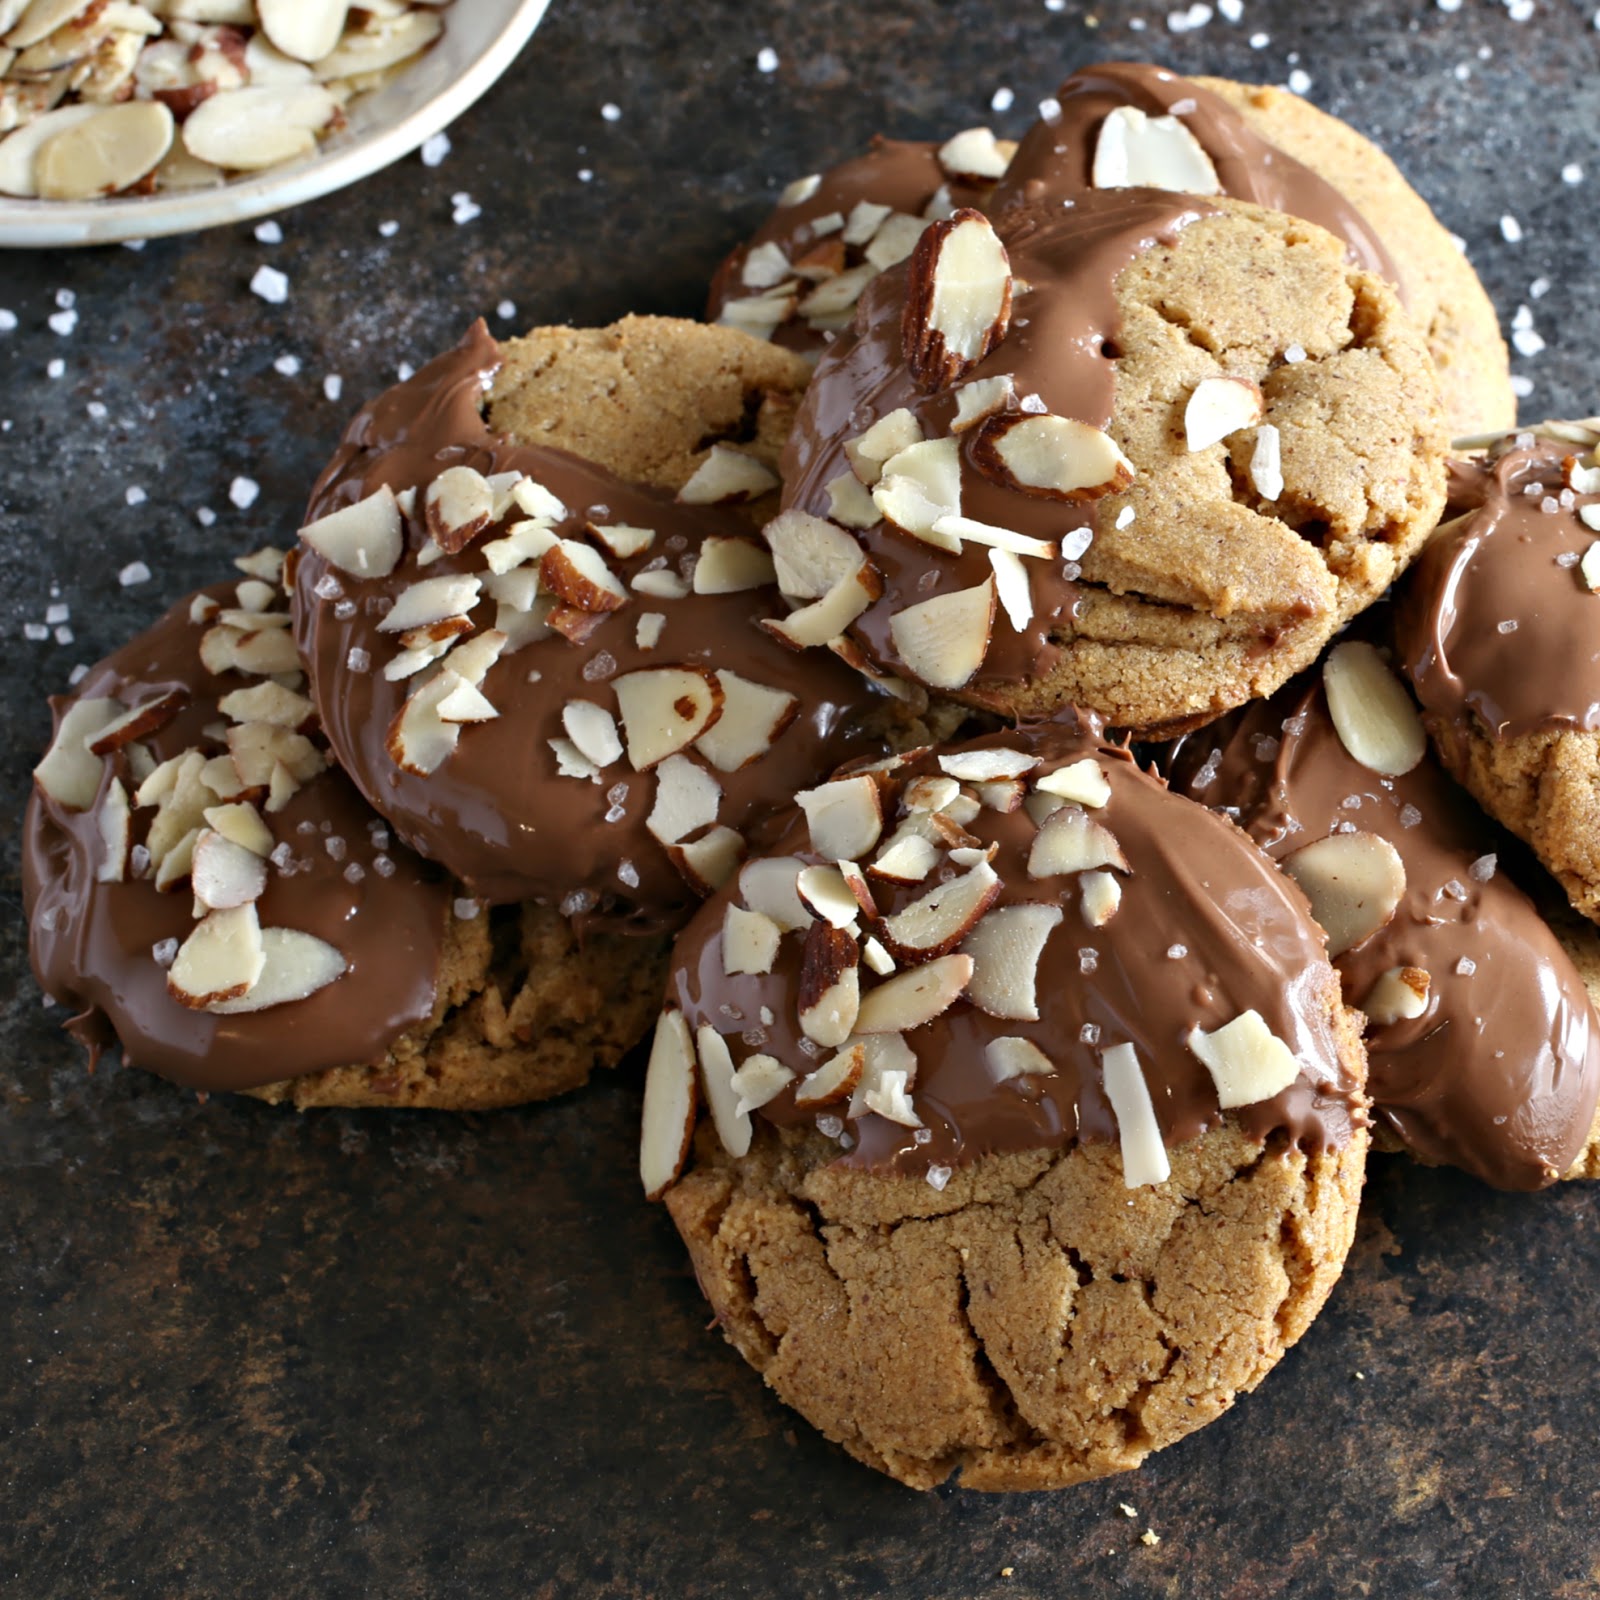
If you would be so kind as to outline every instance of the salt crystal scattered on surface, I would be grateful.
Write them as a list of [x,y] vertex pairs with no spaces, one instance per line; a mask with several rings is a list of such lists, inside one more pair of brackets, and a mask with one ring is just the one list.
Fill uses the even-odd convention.
[[262,265],[256,270],[249,283],[250,290],[266,302],[273,304],[283,304],[289,297],[289,280],[286,274],[270,266]]
[[770,74],[777,71],[779,64],[779,55],[773,47],[763,47],[758,53],[756,59],[757,70],[764,74]]
[[118,575],[119,584],[123,587],[129,587],[148,581],[151,577],[151,570],[143,560],[136,560],[122,568]]
[[440,131],[425,140],[420,148],[420,157],[423,164],[431,168],[438,167],[448,156],[452,148],[451,140],[446,132]]
[[229,499],[236,508],[247,509],[253,505],[259,496],[259,486],[254,480],[244,476],[236,476],[232,481],[229,488]]
[[281,226],[277,221],[268,219],[256,225],[254,232],[254,236],[257,241],[264,244],[275,245],[283,242],[283,234]]

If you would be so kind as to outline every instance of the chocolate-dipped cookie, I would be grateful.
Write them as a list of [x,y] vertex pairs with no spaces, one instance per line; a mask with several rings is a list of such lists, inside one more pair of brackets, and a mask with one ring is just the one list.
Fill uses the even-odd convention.
[[1594,452],[1600,431],[1590,423],[1555,423],[1501,440],[1481,458],[1452,465],[1450,521],[1441,528],[1401,590],[1396,609],[1397,656],[1422,705],[1425,723],[1445,766],[1495,818],[1528,843],[1584,916],[1600,922],[1600,554],[1595,551],[1600,514],[1600,473]]
[[1553,927],[1509,873],[1505,839],[1428,755],[1415,708],[1373,645],[1355,639],[1335,647],[1322,671],[1185,740],[1171,768],[1175,787],[1232,817],[1306,889],[1327,932],[1348,1002],[1367,1015],[1368,1090],[1380,1136],[1428,1162],[1456,1165],[1500,1188],[1528,1190],[1582,1170],[1600,1096],[1600,1022],[1574,955],[1592,967],[1597,943],[1592,932]]
[[1516,416],[1506,349],[1492,304],[1458,245],[1383,152],[1344,123],[1286,91],[1210,78],[1188,79],[1149,64],[1103,63],[1080,70],[1064,81],[1047,113],[1026,135],[992,202],[996,212],[1018,204],[1057,203],[1084,189],[1139,184],[1203,194],[1224,194],[1315,222],[1346,242],[1352,260],[1392,283],[1426,340],[1438,374],[1449,431],[1458,435],[1511,426]]
[[785,513],[767,529],[802,642],[824,642],[845,627],[879,669],[1010,717],[1039,716],[1071,703],[1148,734],[1179,732],[1272,690],[1309,663],[1340,625],[1378,597],[1421,546],[1444,498],[1444,438],[1434,376],[1424,345],[1387,284],[1348,262],[1342,243],[1316,226],[1239,202],[1135,188],[1084,192],[1065,208],[1009,211],[994,227],[975,211],[929,226],[911,259],[867,288],[855,324],[822,358],[784,455]]
[[815,359],[836,333],[850,326],[859,296],[871,279],[908,257],[927,223],[966,206],[984,207],[1016,146],[976,127],[943,142],[891,140],[877,135],[866,153],[787,185],[772,213],[751,238],[735,248],[718,268],[710,292],[706,320],[730,326]]
[[968,1488],[1043,1489],[1125,1469],[1214,1417],[1260,1380],[1321,1307],[1350,1245],[1367,1141],[1359,1019],[1347,1010],[1303,895],[1229,823],[1169,790],[1088,728],[1057,726],[990,737],[841,776],[798,797],[804,814],[772,855],[749,861],[679,939],[647,1079],[640,1166],[647,1193],[664,1195],[724,1333],[781,1397],[859,1459],[916,1487],[931,1487],[958,1470]]

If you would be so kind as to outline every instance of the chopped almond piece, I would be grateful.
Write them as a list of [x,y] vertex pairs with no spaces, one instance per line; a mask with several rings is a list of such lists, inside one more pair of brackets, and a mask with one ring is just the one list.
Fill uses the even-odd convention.
[[1046,819],[1030,849],[1027,871],[1030,877],[1039,879],[1108,867],[1124,872],[1132,870],[1113,834],[1081,810],[1069,805],[1054,812]]
[[167,975],[166,986],[173,998],[190,1009],[204,1009],[219,1002],[236,999],[246,994],[259,978],[266,961],[255,904],[249,903],[234,908],[212,911],[197,924],[180,947]]
[[425,523],[434,541],[447,554],[458,553],[491,524],[495,507],[495,492],[482,474],[464,464],[447,468],[429,483],[424,498]]
[[963,874],[939,884],[882,923],[882,937],[889,950],[902,961],[924,961],[947,953],[967,938],[1000,893],[1001,881],[987,861],[982,859]]
[[359,579],[388,576],[398,565],[404,546],[402,518],[392,490],[384,484],[377,491],[300,529],[299,538],[337,569]]
[[641,1121],[640,1174],[647,1200],[657,1200],[677,1178],[686,1164],[695,1123],[697,1105],[695,1049],[681,1011],[668,1007],[658,1019],[647,1070]]
[[1201,144],[1178,117],[1171,115],[1152,117],[1136,106],[1115,107],[1101,122],[1093,159],[1091,182],[1095,189],[1142,187],[1199,195],[1214,195],[1222,192],[1217,170]]
[[322,939],[299,930],[272,928],[261,930],[263,965],[259,978],[242,997],[213,1003],[206,1008],[215,1014],[230,1015],[253,1012],[305,999],[336,981],[347,969],[347,963],[338,950]]
[[776,582],[775,564],[769,551],[750,538],[710,536],[703,541],[693,572],[692,587],[696,594],[717,594],[739,592],[760,588]]
[[1289,1045],[1274,1035],[1258,1012],[1250,1009],[1210,1034],[1196,1027],[1188,1034],[1188,1047],[1208,1069],[1217,1087],[1219,1107],[1225,1110],[1269,1099],[1286,1089],[1299,1075],[1299,1066]]
[[949,954],[899,973],[867,992],[861,1002],[855,1030],[861,1034],[905,1033],[938,1017],[960,997],[973,973],[974,963],[969,954]]
[[727,504],[758,498],[779,486],[779,479],[770,469],[750,455],[721,444],[716,444],[677,494],[678,501],[687,504]]
[[722,795],[721,786],[705,769],[684,754],[666,757],[656,768],[656,800],[645,824],[649,830],[662,844],[673,845],[716,822]]
[[780,946],[782,931],[776,922],[761,913],[745,910],[730,904],[724,914],[722,937],[723,968],[726,975],[746,974],[763,975],[771,972]]
[[797,794],[796,801],[806,816],[813,850],[827,858],[856,860],[866,854],[877,844],[882,828],[882,808],[878,783],[869,774],[835,780]]
[[988,219],[976,210],[962,209],[946,220],[928,225],[911,254],[901,338],[905,357],[915,382],[925,390],[939,390],[955,382],[1005,338],[1010,322],[1013,283],[1007,254]]
[[700,895],[710,895],[722,887],[738,869],[746,850],[744,837],[735,830],[719,824],[697,840],[668,846],[668,855],[690,886]]
[[1425,970],[1410,966],[1392,968],[1383,973],[1359,1003],[1372,1025],[1382,1027],[1404,1020],[1413,1020],[1425,1014],[1430,999],[1431,975]]
[[1053,1075],[1056,1068],[1047,1055],[1031,1040],[1014,1035],[992,1039],[985,1048],[985,1060],[997,1083],[1027,1075]]
[[721,772],[735,772],[766,754],[800,711],[799,698],[785,691],[773,689],[722,668],[716,675],[724,696],[721,714],[711,728],[695,742],[695,749]]
[[733,1060],[725,1039],[711,1025],[702,1025],[695,1031],[701,1083],[717,1134],[728,1154],[736,1158],[744,1156],[749,1150],[753,1131],[749,1114],[739,1110],[739,1095],[733,1084],[735,1072]]
[[794,1105],[810,1110],[828,1106],[850,1098],[859,1084],[866,1063],[866,1049],[861,1043],[855,1043],[840,1051],[799,1082],[795,1090]]
[[976,587],[940,595],[895,613],[890,620],[890,633],[896,652],[911,674],[934,689],[956,690],[965,686],[982,665],[989,649],[995,605],[995,585],[992,579]]
[[740,871],[740,892],[748,908],[771,919],[784,932],[807,929],[814,919],[802,901],[797,887],[799,875],[805,865],[797,856],[767,857],[747,863]]
[[123,706],[113,698],[98,698],[75,701],[67,708],[47,754],[34,769],[33,776],[38,786],[51,800],[71,810],[85,811],[95,803],[104,769],[103,760],[89,750],[89,742],[116,723],[126,714]]
[[1101,1052],[1103,1088],[1117,1120],[1125,1187],[1132,1188],[1162,1183],[1170,1176],[1170,1165],[1150,1093],[1133,1045],[1123,1042]]
[[1192,392],[1185,409],[1185,431],[1187,448],[1192,453],[1212,447],[1242,429],[1260,423],[1264,413],[1262,393],[1258,385],[1249,380],[1229,377],[1213,377],[1202,380]]
[[1007,1020],[1038,1021],[1037,972],[1047,939],[1064,918],[1059,904],[1029,904],[1005,906],[988,912],[967,937],[962,949],[974,961],[973,973],[967,989],[967,998],[989,1015]]
[[1098,762],[1092,757],[1082,759],[1047,773],[1035,781],[1034,787],[1036,791],[1057,796],[1065,800],[1093,809],[1103,808],[1110,798],[1111,788]]
[[627,591],[606,565],[600,554],[591,546],[576,540],[561,539],[541,557],[540,574],[543,585],[566,604],[581,612],[602,614],[616,610],[626,603]]
[[860,1004],[859,955],[856,939],[848,932],[827,922],[815,922],[806,933],[797,1002],[798,1016],[802,1032],[818,1046],[839,1047],[853,1033]]

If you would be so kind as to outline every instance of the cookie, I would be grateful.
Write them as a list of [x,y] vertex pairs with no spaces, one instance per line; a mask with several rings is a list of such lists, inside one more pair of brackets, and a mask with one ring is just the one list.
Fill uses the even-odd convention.
[[[647,1193],[663,1195],[725,1335],[781,1398],[858,1459],[916,1488],[956,1474],[972,1489],[1042,1489],[1124,1470],[1215,1417],[1260,1380],[1320,1309],[1350,1245],[1367,1144],[1359,1018],[1344,1009],[1322,937],[1297,890],[1230,823],[1169,791],[1086,725],[1001,734],[844,775],[800,798],[806,819],[703,908],[679,940],[647,1078],[640,1163]],[[710,1110],[691,1147],[698,1096]]]
[[1586,424],[1546,424],[1544,434],[1509,437],[1484,460],[1460,463],[1452,476],[1451,521],[1440,530],[1400,592],[1395,617],[1399,660],[1421,703],[1428,730],[1446,767],[1498,821],[1528,843],[1583,915],[1600,922],[1600,654],[1595,643],[1600,611],[1600,558],[1591,557],[1600,513],[1600,478],[1593,451],[1600,434]]
[[1516,407],[1509,380],[1508,357],[1492,305],[1460,248],[1381,150],[1340,121],[1282,90],[1207,78],[1187,79],[1148,64],[1104,63],[1080,70],[1064,82],[1047,114],[1029,131],[995,197],[994,208],[1060,200],[1086,188],[1137,183],[1204,194],[1224,194],[1315,222],[1345,242],[1351,259],[1391,283],[1424,336],[1436,368],[1450,431],[1457,436],[1512,426]]
[[1383,593],[1425,540],[1443,502],[1445,440],[1428,352],[1386,284],[1349,264],[1339,241],[1315,226],[1243,203],[1139,190],[1087,191],[1069,209],[1008,211],[994,228],[974,211],[929,227],[908,265],[881,276],[863,295],[856,325],[823,356],[784,455],[785,515],[767,528],[792,599],[810,601],[824,586],[794,551],[829,546],[829,624],[848,617],[850,632],[878,668],[1007,717],[1043,717],[1071,703],[1145,735],[1173,734],[1274,689],[1312,661],[1337,628]]
[[963,207],[985,205],[1015,146],[978,127],[943,143],[875,138],[866,153],[788,184],[771,215],[750,239],[736,247],[717,268],[705,317],[795,351],[814,361],[835,334],[850,326],[859,294],[874,277],[908,257],[925,225]]
[[1322,672],[1298,679],[1273,698],[1187,738],[1169,766],[1175,788],[1231,817],[1306,890],[1326,930],[1348,1003],[1367,1015],[1368,1089],[1379,1133],[1429,1163],[1455,1165],[1499,1188],[1529,1190],[1551,1184],[1584,1156],[1600,1096],[1600,1024],[1578,956],[1593,975],[1600,942],[1552,925],[1512,876],[1521,856],[1429,756],[1415,706],[1371,643],[1353,639],[1335,647]]

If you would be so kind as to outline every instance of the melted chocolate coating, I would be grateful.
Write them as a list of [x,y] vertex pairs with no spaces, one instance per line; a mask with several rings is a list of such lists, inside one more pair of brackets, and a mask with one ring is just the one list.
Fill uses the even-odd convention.
[[[281,812],[264,817],[277,840],[289,843],[299,864],[290,876],[273,866],[257,907],[261,925],[305,931],[336,947],[348,963],[342,978],[302,1000],[244,1014],[222,1015],[186,1008],[167,992],[165,970],[151,954],[154,944],[186,938],[195,925],[187,878],[165,893],[146,880],[100,883],[95,876],[105,852],[94,814],[114,777],[133,791],[125,754],[107,760],[94,809],[75,813],[35,788],[24,823],[23,871],[32,963],[41,988],[62,1004],[85,1008],[70,1027],[97,1048],[113,1029],[131,1063],[196,1090],[241,1090],[332,1067],[377,1062],[400,1035],[431,1016],[450,906],[450,887],[437,870],[402,848],[375,846],[370,829],[382,824],[340,772],[330,768],[301,787]],[[207,673],[196,652],[206,625],[191,623],[186,598],[150,630],[91,670],[78,689],[81,698],[113,697],[138,705],[179,686],[191,695],[187,708],[143,741],[160,761],[197,746],[212,756],[226,747],[203,731],[223,719],[217,704],[222,696],[258,680]],[[142,843],[156,810],[133,810],[134,843]],[[232,606],[233,584],[202,591]],[[346,845],[337,861],[324,843],[335,836]],[[387,877],[373,866],[380,853],[394,864]],[[58,724],[70,700],[52,701]],[[358,883],[345,877],[353,863],[364,871]]]
[[1241,114],[1215,93],[1188,79],[1150,64],[1114,62],[1087,67],[1069,77],[1056,92],[1061,114],[1036,123],[1023,140],[991,203],[996,216],[1013,207],[1056,203],[1090,189],[1098,132],[1107,114],[1120,107],[1134,107],[1153,117],[1175,115],[1211,158],[1223,194],[1312,222],[1344,241],[1351,262],[1384,278],[1405,296],[1399,271],[1377,234],[1348,200],[1326,180],[1255,133]]
[[[1215,211],[1203,201],[1143,188],[1081,194],[1069,211],[1012,213],[997,225],[1015,276],[1033,287],[1014,304],[1010,331],[993,352],[970,369],[964,382],[1011,374],[1019,401],[1034,395],[1051,412],[1104,430],[1111,421],[1115,392],[1116,278],[1147,247],[1172,240],[1184,226]],[[952,388],[927,395],[915,385],[903,357],[901,329],[908,274],[903,266],[876,280],[863,295],[855,326],[826,352],[803,403],[784,456],[785,506],[828,515],[827,483],[851,469],[843,446],[878,419],[904,406],[914,411],[928,437],[947,436],[958,403]],[[971,542],[956,556],[881,524],[870,536],[870,553],[885,582],[881,597],[851,627],[878,665],[905,673],[889,633],[892,614],[937,594],[975,587],[993,574],[987,549]],[[998,610],[987,657],[960,697],[981,705],[988,689],[1046,674],[1058,653],[1053,637],[1069,631],[1083,590],[1056,561],[1028,561],[1035,615],[1020,634]],[[993,482],[970,459],[977,429],[962,434],[961,490],[963,515],[1054,542],[1094,524],[1095,502],[1069,503],[1034,496]]]
[[[655,780],[619,760],[596,781],[560,776],[548,739],[563,736],[562,711],[568,699],[594,700],[614,710],[608,680],[632,670],[681,664],[723,669],[798,697],[801,711],[766,754],[734,773],[713,773],[724,791],[719,821],[750,836],[768,810],[847,758],[883,745],[860,726],[882,697],[834,658],[791,654],[756,625],[783,610],[773,588],[663,600],[634,592],[581,646],[556,635],[500,657],[482,687],[501,715],[465,730],[456,751],[430,776],[405,771],[388,754],[386,732],[411,690],[426,676],[390,683],[381,671],[398,647],[377,625],[400,592],[419,579],[459,573],[487,574],[481,547],[497,530],[487,530],[460,552],[419,568],[415,555],[427,538],[419,516],[406,519],[407,552],[388,577],[357,581],[302,545],[294,582],[295,630],[320,717],[341,766],[403,839],[492,902],[583,900],[579,909],[655,927],[678,921],[697,898],[644,824],[654,804]],[[310,497],[308,523],[385,486],[419,490],[450,465],[527,474],[556,495],[571,512],[556,533],[581,540],[588,519],[649,527],[658,535],[650,551],[629,560],[605,559],[622,582],[664,555],[675,568],[710,535],[749,535],[748,524],[717,508],[683,506],[560,451],[521,445],[491,433],[482,416],[484,394],[499,364],[498,348],[480,321],[458,347],[371,402],[356,416]],[[649,611],[667,618],[658,646],[643,650],[636,641],[637,620]],[[480,626],[492,625],[494,604],[485,592],[475,610]],[[330,576],[346,598],[323,598],[317,587]],[[367,652],[371,670],[351,669],[351,649]]]
[[1374,833],[1394,846],[1406,867],[1406,892],[1388,925],[1336,959],[1349,1003],[1358,1007],[1379,977],[1393,967],[1416,967],[1430,973],[1429,997],[1421,1017],[1368,1028],[1369,1094],[1379,1117],[1423,1160],[1458,1166],[1500,1189],[1534,1190],[1553,1182],[1576,1158],[1587,1138],[1600,1094],[1600,1025],[1578,972],[1537,908],[1499,865],[1486,880],[1473,864],[1507,848],[1506,840],[1429,757],[1402,777],[1382,778],[1350,757],[1332,724],[1319,678],[1301,677],[1272,699],[1184,740],[1175,764],[1174,786],[1209,805],[1225,808],[1276,861],[1342,828]]
[[1492,464],[1452,463],[1449,504],[1457,518],[1442,528],[1420,556],[1399,593],[1396,633],[1401,664],[1430,719],[1478,729],[1499,740],[1553,727],[1590,731],[1600,728],[1600,596],[1588,588],[1577,565],[1597,535],[1579,519],[1579,508],[1600,505],[1598,495],[1573,495],[1568,506],[1558,500],[1567,486],[1564,459],[1573,448],[1542,442],[1509,450]]
[[[1004,814],[986,808],[966,827],[982,844],[999,846],[993,865],[1004,885],[994,906],[1056,902],[1065,913],[1045,944],[1037,975],[1038,1022],[992,1018],[964,999],[905,1038],[920,1062],[911,1095],[928,1137],[872,1112],[852,1122],[846,1166],[920,1176],[931,1166],[966,1164],[986,1154],[1117,1139],[1117,1125],[1102,1087],[1101,1051],[1124,1041],[1135,1045],[1167,1146],[1190,1141],[1222,1120],[1212,1079],[1184,1042],[1191,1028],[1215,1029],[1253,1008],[1299,1059],[1301,1075],[1276,1097],[1227,1113],[1256,1139],[1280,1133],[1308,1150],[1340,1145],[1365,1121],[1360,1085],[1343,1066],[1329,1016],[1337,990],[1321,936],[1298,889],[1256,852],[1229,822],[1175,794],[1136,766],[1128,752],[1059,722],[979,739],[958,749],[1021,748],[1042,758],[1045,770],[1095,756],[1112,788],[1108,804],[1091,815],[1112,831],[1128,859],[1120,908],[1104,927],[1091,927],[1082,913],[1078,878],[1030,879],[1025,864],[1037,828],[1023,809]],[[668,992],[694,1030],[707,1023],[726,1036],[736,1063],[763,1051],[803,1075],[832,1053],[803,1045],[796,1012],[802,941],[787,934],[770,975],[726,975],[721,933],[726,905],[737,898],[737,882],[706,904],[678,941]],[[987,1042],[1006,1035],[1028,1038],[1054,1062],[1055,1073],[996,1082],[984,1059]],[[924,883],[902,887],[871,880],[880,914],[890,916],[956,871],[948,862]],[[795,1107],[792,1084],[758,1113],[778,1126],[812,1123],[817,1112]],[[802,823],[784,838],[779,850],[818,864]],[[895,780],[940,773],[931,753],[902,766]]]

